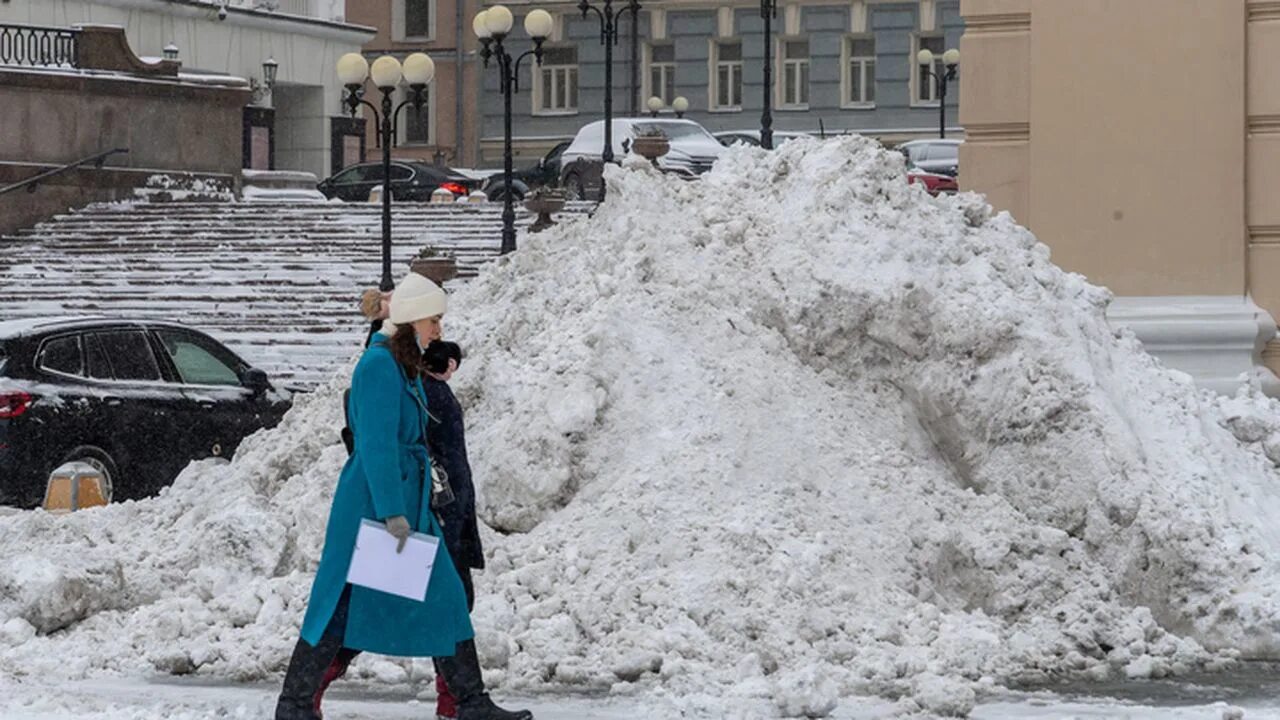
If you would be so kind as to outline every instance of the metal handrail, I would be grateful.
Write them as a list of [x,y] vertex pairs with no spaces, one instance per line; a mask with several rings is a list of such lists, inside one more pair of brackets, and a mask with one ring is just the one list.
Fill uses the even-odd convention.
[[79,29],[16,24],[0,24],[0,65],[12,66],[63,67],[79,68],[80,64]]
[[117,154],[126,154],[130,151],[126,148],[119,148],[101,152],[77,161],[52,169],[10,185],[0,188],[0,196],[25,187],[29,193],[34,193],[37,186],[42,182],[52,177],[92,162],[96,169],[101,169],[108,157]]

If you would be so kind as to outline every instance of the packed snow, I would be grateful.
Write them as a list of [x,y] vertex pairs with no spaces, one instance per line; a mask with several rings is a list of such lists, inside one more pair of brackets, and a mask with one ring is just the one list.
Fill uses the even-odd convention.
[[[733,147],[699,183],[674,183],[640,162],[608,170],[609,200],[593,214],[534,236],[453,295],[445,331],[468,351],[454,386],[468,412],[468,442],[480,493],[490,567],[478,577],[477,640],[490,683],[507,692],[579,691],[644,696],[652,717],[835,717],[854,696],[879,695],[899,714],[964,715],[998,685],[1056,678],[1145,678],[1230,667],[1240,657],[1277,658],[1280,568],[1280,406],[1253,390],[1225,399],[1197,390],[1187,375],[1161,368],[1129,333],[1111,331],[1103,315],[1110,294],[1052,265],[1046,246],[974,195],[935,199],[905,181],[902,159],[859,137],[789,142],[773,152]],[[270,681],[282,671],[297,634],[344,450],[336,435],[349,368],[303,397],[279,427],[246,440],[233,462],[195,462],[160,497],[57,517],[34,511],[0,518],[0,665],[0,676],[79,679],[111,675],[194,674],[236,681]],[[430,662],[364,656],[354,670],[366,682],[427,684]]]

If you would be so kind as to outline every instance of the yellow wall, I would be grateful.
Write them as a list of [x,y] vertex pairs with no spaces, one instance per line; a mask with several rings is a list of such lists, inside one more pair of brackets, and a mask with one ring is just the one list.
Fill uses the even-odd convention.
[[985,192],[997,206],[1008,209],[1052,248],[1056,263],[1122,295],[1243,295],[1246,290],[1245,171],[1245,0],[965,0],[961,11],[966,15],[961,118],[969,137],[962,161],[962,185]]

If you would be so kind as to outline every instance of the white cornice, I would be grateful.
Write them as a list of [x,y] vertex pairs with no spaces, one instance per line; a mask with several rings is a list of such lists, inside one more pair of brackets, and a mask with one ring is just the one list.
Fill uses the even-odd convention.
[[224,23],[231,26],[239,26],[287,34],[300,35],[344,42],[359,46],[371,41],[378,34],[375,28],[341,22],[231,6],[226,7],[227,15],[224,20],[218,20],[218,6],[191,0],[94,0],[99,4],[133,10],[137,10],[182,18],[203,19],[213,23]]

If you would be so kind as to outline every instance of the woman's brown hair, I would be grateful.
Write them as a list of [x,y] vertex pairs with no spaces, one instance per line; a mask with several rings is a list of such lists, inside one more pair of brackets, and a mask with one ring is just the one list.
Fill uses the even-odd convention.
[[419,348],[415,332],[410,324],[398,325],[395,332],[388,342],[389,348],[394,358],[404,370],[408,378],[412,379],[422,373],[422,354]]

